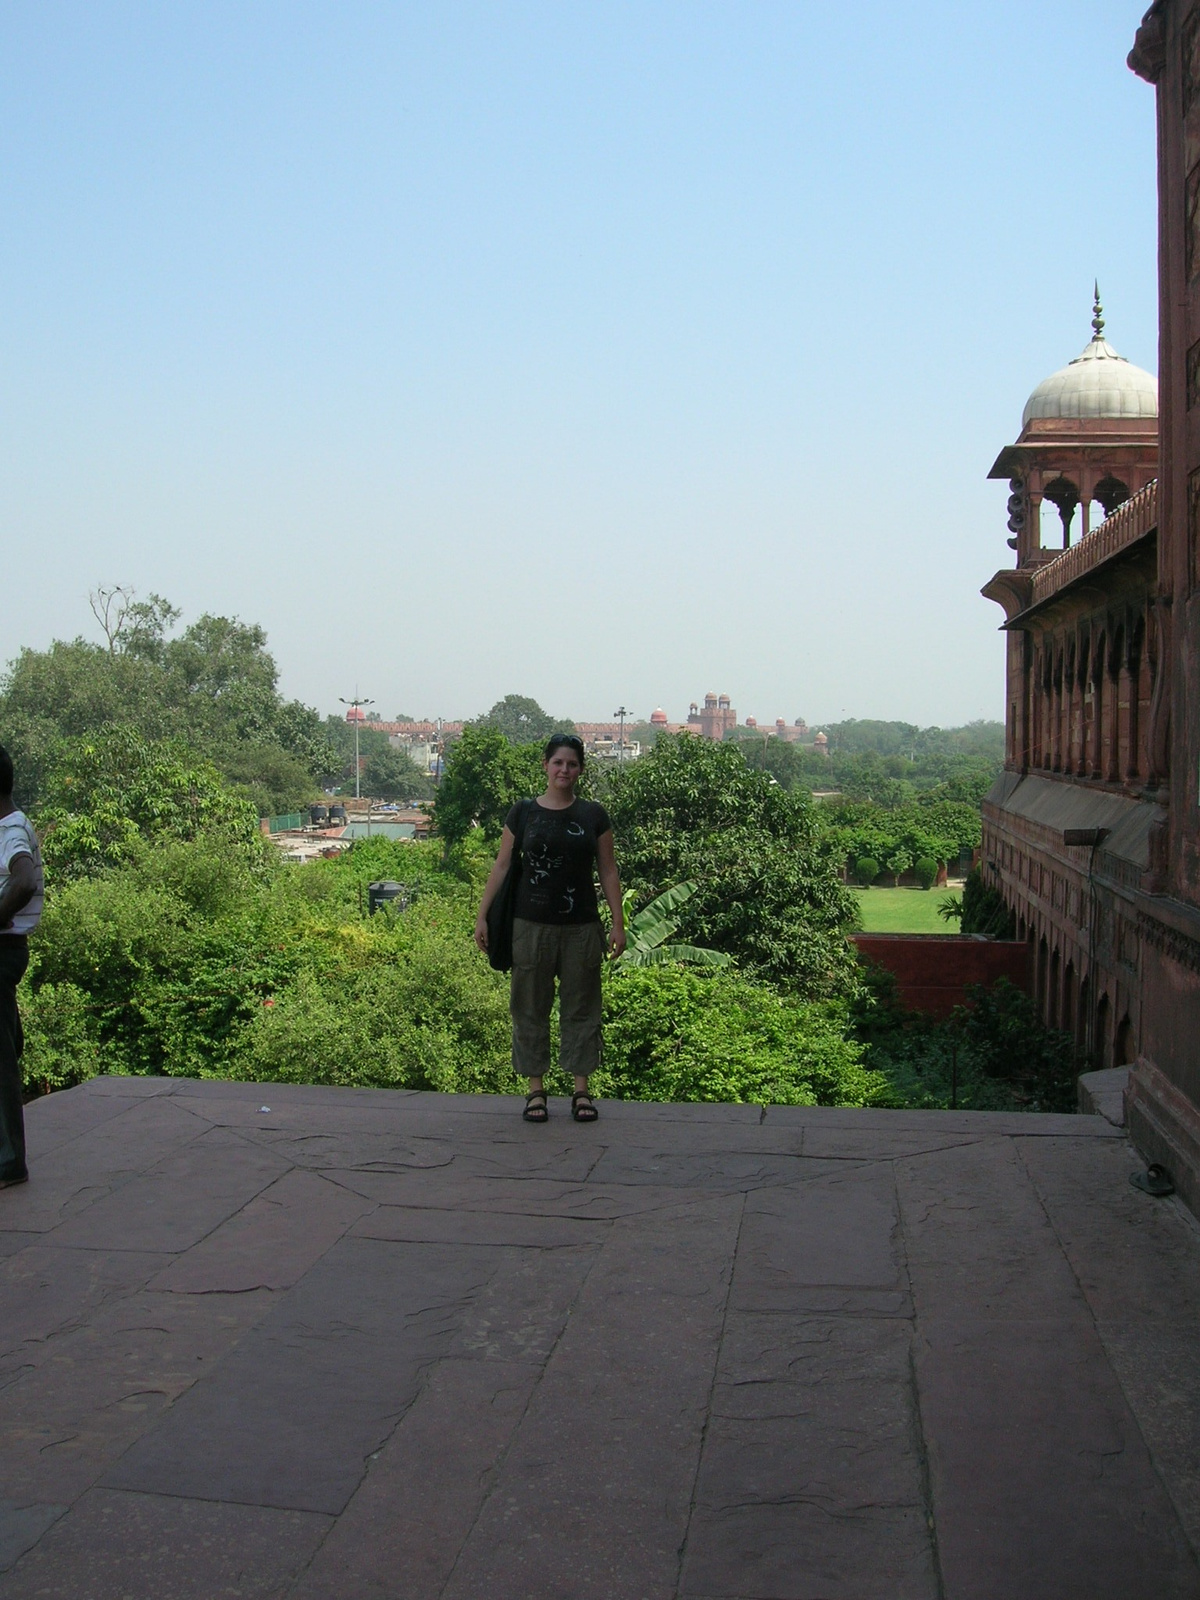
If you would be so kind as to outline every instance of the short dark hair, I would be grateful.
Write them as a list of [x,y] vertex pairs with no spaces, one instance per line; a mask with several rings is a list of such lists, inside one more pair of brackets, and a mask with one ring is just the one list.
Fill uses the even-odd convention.
[[563,747],[570,748],[577,756],[582,771],[585,761],[585,752],[583,742],[577,735],[564,733],[555,733],[547,742],[544,749],[543,760],[548,761],[556,750]]
[[11,796],[13,791],[14,783],[14,769],[12,759],[6,750],[0,745],[0,795]]

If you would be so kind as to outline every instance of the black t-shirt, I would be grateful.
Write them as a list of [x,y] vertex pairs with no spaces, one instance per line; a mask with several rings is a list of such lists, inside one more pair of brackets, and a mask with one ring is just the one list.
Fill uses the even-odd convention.
[[523,865],[515,899],[514,916],[541,923],[572,924],[598,920],[599,914],[594,874],[597,837],[611,829],[611,821],[601,804],[577,798],[564,810],[550,810],[533,801],[513,806],[504,824],[517,837],[522,804],[527,810],[522,847]]

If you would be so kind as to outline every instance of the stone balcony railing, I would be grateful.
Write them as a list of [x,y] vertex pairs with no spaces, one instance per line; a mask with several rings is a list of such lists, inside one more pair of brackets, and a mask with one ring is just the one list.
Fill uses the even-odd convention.
[[1043,603],[1072,582],[1143,538],[1157,526],[1157,481],[1151,481],[1073,546],[1033,573],[1030,605],[1036,606]]

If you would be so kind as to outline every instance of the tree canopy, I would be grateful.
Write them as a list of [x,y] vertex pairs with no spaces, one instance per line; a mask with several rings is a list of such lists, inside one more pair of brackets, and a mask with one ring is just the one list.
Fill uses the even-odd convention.
[[566,719],[557,719],[545,712],[536,700],[522,695],[508,694],[494,704],[490,710],[474,719],[467,726],[496,729],[513,745],[533,744],[543,745],[554,732],[575,732],[575,724]]
[[490,846],[498,843],[506,815],[516,801],[541,792],[544,786],[540,744],[512,744],[499,728],[467,724],[461,739],[450,748],[434,805],[434,821],[437,832],[450,849],[464,841],[477,826]]
[[624,881],[646,900],[677,883],[694,880],[699,887],[680,915],[686,942],[730,953],[745,969],[813,999],[852,985],[853,964],[844,935],[857,917],[856,903],[840,881],[838,848],[823,836],[810,798],[783,790],[766,775],[751,771],[735,746],[682,735],[660,737],[651,752],[613,774],[606,802],[613,821],[617,857]]
[[45,651],[22,650],[0,681],[0,737],[15,759],[21,803],[36,809],[65,740],[96,736],[107,728],[131,729],[147,740],[178,739],[209,761],[234,789],[263,813],[294,808],[312,798],[335,757],[319,715],[298,702],[284,700],[277,691],[277,669],[261,627],[205,613],[177,636],[169,636],[180,614],[159,595],[139,602],[130,590],[98,590],[91,599],[106,638],[103,646],[81,639],[55,642]]
[[385,735],[385,745],[375,747],[365,758],[362,773],[362,788],[372,796],[389,801],[427,798],[432,788],[429,778],[417,765],[408,753],[387,743]]

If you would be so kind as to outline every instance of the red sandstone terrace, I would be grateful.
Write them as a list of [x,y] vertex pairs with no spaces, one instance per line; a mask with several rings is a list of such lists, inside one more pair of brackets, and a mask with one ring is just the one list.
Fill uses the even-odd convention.
[[0,1600],[364,1600],[865,1600],[1197,1600],[1200,1488],[1192,1443],[1200,1425],[1200,1230],[1178,1200],[1151,1200],[1128,1183],[1138,1163],[1121,1130],[1102,1117],[609,1104],[596,1127],[575,1126],[558,1100],[547,1128],[523,1125],[514,1099],[105,1077],[30,1106],[31,1183],[1,1197]]

